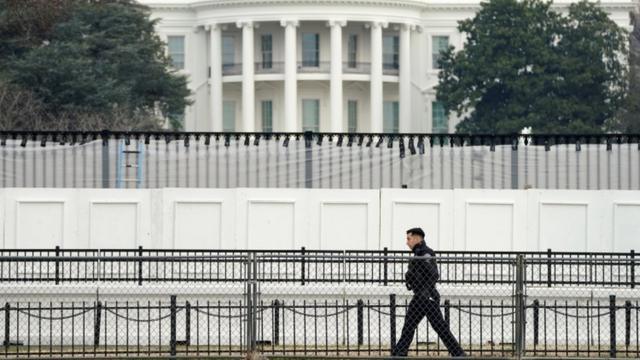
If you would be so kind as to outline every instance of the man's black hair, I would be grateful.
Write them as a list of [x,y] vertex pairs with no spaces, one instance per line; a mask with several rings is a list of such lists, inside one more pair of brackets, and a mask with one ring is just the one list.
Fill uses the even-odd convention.
[[407,234],[419,235],[420,236],[424,239],[425,238],[425,234],[424,232],[421,228],[417,227],[413,228],[412,228],[406,231]]

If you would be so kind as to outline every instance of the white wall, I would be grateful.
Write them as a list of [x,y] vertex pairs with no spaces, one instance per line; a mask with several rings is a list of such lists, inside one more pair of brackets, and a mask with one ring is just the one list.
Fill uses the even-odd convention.
[[366,190],[241,188],[237,189],[162,189],[158,190],[114,189],[0,189],[0,222],[3,229],[1,243],[3,248],[53,248],[56,244],[66,248],[133,248],[141,245],[147,248],[249,249],[292,249],[304,246],[310,249],[404,249],[404,231],[417,225],[425,229],[428,243],[437,250],[545,250],[549,248],[559,251],[627,251],[638,248],[640,233],[640,191],[500,190],[416,190],[398,189]]

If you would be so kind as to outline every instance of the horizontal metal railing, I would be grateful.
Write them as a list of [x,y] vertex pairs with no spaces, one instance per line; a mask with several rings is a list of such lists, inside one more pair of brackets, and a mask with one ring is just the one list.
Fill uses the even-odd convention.
[[[310,284],[337,283],[400,285],[404,283],[404,275],[411,253],[387,250],[366,251],[311,250],[303,248],[296,250],[195,250],[121,249],[58,249],[0,250],[0,282],[37,283],[122,282],[143,283],[174,282],[241,282],[247,279],[246,267],[251,255],[256,257],[258,280],[266,282]],[[545,252],[495,252],[439,251],[436,258],[442,284],[511,284],[514,280],[513,264],[517,256],[523,256],[525,263],[525,284],[532,286],[561,286],[568,285],[605,286],[635,288],[640,282],[640,260],[633,251],[626,253],[586,253],[554,252],[549,250]]]
[[324,61],[316,61],[318,62],[310,61],[299,61],[297,64],[297,71],[300,73],[328,73],[330,70],[330,62]]
[[270,61],[272,62],[264,61],[255,62],[255,70],[256,74],[284,74],[284,62],[280,61]]
[[367,74],[370,74],[371,70],[371,66],[370,62],[343,62],[343,73]]

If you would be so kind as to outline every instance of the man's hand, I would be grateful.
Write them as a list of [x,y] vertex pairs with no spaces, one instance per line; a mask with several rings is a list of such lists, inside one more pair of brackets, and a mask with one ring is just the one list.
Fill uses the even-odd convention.
[[412,272],[410,270],[405,273],[405,284],[407,289],[411,291],[412,289],[413,291],[413,281],[414,281]]

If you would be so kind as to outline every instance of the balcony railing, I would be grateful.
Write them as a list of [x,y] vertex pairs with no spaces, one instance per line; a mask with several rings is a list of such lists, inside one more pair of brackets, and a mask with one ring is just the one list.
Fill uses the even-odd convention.
[[232,64],[223,64],[222,69],[223,67],[223,75],[238,75],[242,74],[242,63],[236,63]]
[[298,73],[328,73],[330,70],[330,62],[313,62],[301,61],[303,62],[298,62],[297,67]]
[[396,75],[396,77],[399,73],[399,64],[395,63],[383,63],[383,74],[386,75]]
[[368,62],[344,62],[343,65],[343,73],[358,74],[369,74],[371,69],[371,64]]
[[[331,62],[305,62],[301,61],[297,63],[297,73],[329,73],[331,68]],[[280,74],[284,73],[284,62],[255,62],[255,74]],[[367,62],[343,62],[343,73],[350,74],[369,74],[371,70],[371,63]],[[227,64],[223,65],[223,75],[227,76],[232,75],[242,75],[242,63],[235,63],[233,64]],[[397,76],[399,73],[399,68],[398,64],[386,63],[383,66],[383,75],[393,75]]]
[[282,74],[284,71],[284,62],[266,62],[262,61],[255,63],[255,70],[256,74]]

